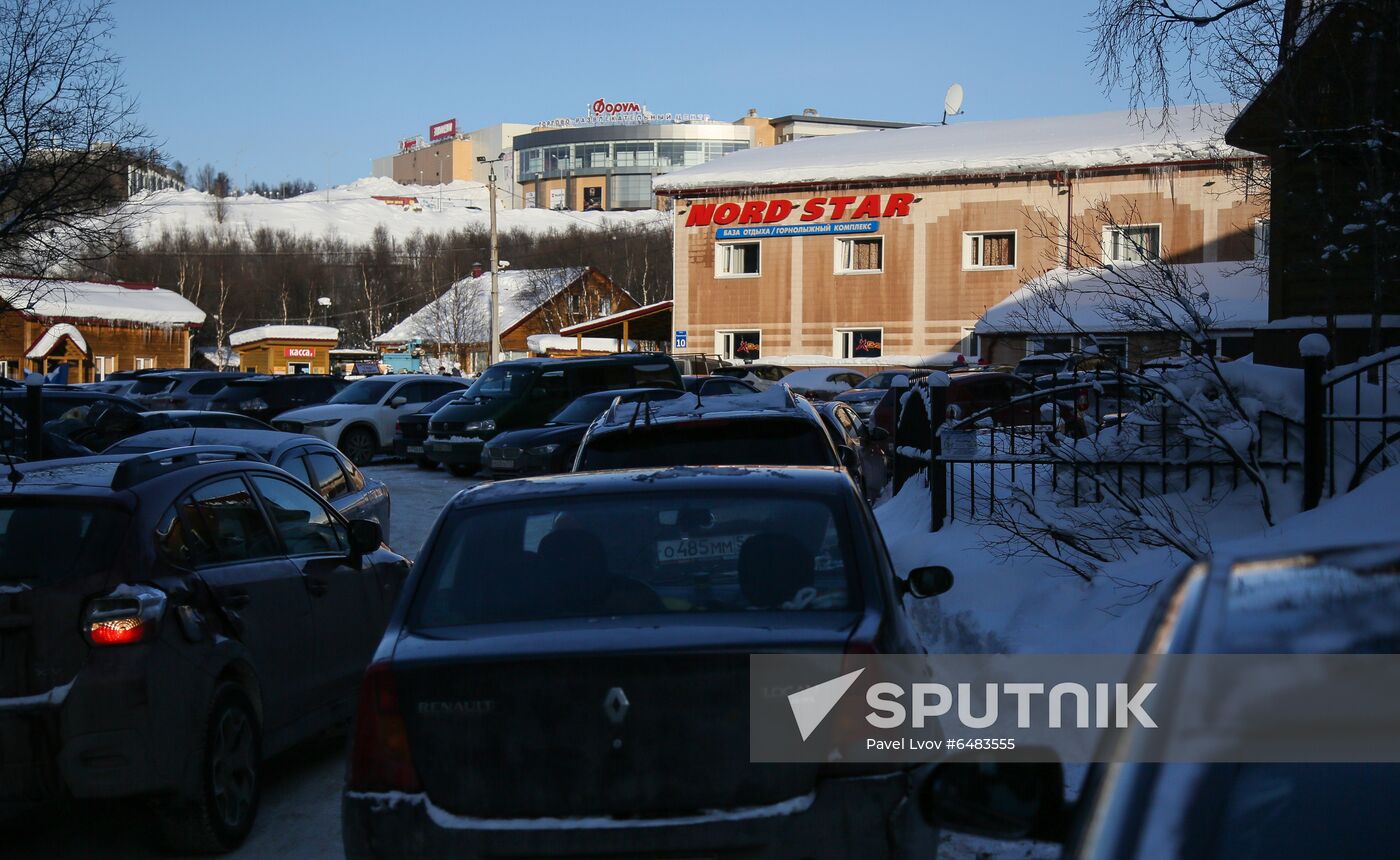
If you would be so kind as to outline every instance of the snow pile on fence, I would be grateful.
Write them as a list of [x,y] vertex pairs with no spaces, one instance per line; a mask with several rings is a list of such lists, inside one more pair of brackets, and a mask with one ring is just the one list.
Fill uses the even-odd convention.
[[[164,190],[136,195],[126,204],[135,221],[127,233],[138,246],[153,242],[167,231],[215,232],[245,238],[262,229],[320,238],[340,238],[353,243],[369,242],[377,228],[383,227],[392,239],[402,242],[416,233],[439,234],[457,230],[487,230],[489,226],[488,192],[482,183],[459,180],[440,186],[402,185],[384,178],[372,178],[283,200],[251,195],[219,199],[197,190]],[[577,228],[603,231],[615,226],[669,223],[669,214],[649,210],[638,212],[561,212],[537,208],[498,208],[499,230],[540,235]],[[417,198],[414,205],[397,205],[379,198]]]
[[1181,106],[1170,111],[1169,128],[1151,128],[1129,111],[1006,120],[963,122],[802,139],[778,146],[744,150],[698,166],[662,175],[653,180],[654,189],[672,191],[788,183],[849,181],[903,178],[911,179],[1134,165],[1253,156],[1224,144],[1223,135],[1237,108],[1227,105]]

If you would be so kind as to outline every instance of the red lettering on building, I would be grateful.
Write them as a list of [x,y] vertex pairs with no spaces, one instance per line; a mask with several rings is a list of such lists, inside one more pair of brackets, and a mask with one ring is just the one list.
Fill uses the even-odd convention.
[[737,203],[727,202],[717,206],[713,215],[713,223],[719,225],[726,225],[731,223],[740,215],[740,207]]
[[914,199],[914,195],[910,193],[894,193],[890,195],[882,216],[886,218],[905,216],[909,216],[909,207]]
[[743,204],[742,213],[739,219],[739,224],[753,224],[762,222],[766,208],[766,201],[748,201]]
[[789,216],[793,209],[793,202],[783,199],[776,199],[769,202],[766,214],[763,219],[764,223],[775,223],[783,220]]
[[821,218],[824,213],[824,205],[826,202],[826,197],[816,197],[808,200],[803,207],[803,213],[799,220],[803,222],[810,222]]
[[881,211],[881,199],[880,195],[866,195],[851,216],[852,219],[872,218],[876,218],[880,217]]
[[701,204],[697,203],[692,205],[689,211],[686,223],[686,227],[705,226],[709,226],[711,222],[715,208],[715,204]]
[[843,196],[830,198],[829,202],[833,209],[830,220],[839,220],[843,218],[846,208],[856,201],[855,196]]

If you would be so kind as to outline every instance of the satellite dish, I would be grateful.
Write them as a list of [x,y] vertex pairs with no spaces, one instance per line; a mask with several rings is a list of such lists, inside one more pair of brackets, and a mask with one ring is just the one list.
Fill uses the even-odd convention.
[[942,124],[946,124],[948,117],[958,115],[962,112],[961,108],[963,101],[964,94],[962,86],[958,83],[953,83],[946,91],[944,103],[944,113]]

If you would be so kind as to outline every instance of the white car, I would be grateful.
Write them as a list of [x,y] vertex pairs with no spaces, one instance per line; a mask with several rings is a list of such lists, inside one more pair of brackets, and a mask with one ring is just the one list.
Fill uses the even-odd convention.
[[387,450],[392,441],[396,422],[400,416],[415,412],[428,403],[452,391],[465,390],[469,383],[465,379],[416,374],[375,376],[359,380],[346,387],[324,404],[292,410],[278,415],[272,423],[277,430],[316,436],[336,446],[357,466],[367,465],[377,453]]
[[762,364],[746,364],[736,366],[722,367],[711,370],[711,375],[728,377],[741,380],[750,384],[759,391],[765,391],[794,371],[790,368],[778,365]]

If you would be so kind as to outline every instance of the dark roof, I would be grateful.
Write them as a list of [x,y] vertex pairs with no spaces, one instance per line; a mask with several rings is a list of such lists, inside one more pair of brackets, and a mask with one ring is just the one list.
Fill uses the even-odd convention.
[[904,128],[930,124],[926,123],[894,122],[890,121],[846,118],[815,115],[798,114],[779,117],[770,119],[770,123],[774,124],[796,122],[808,122],[837,125],[843,125],[867,128]]

